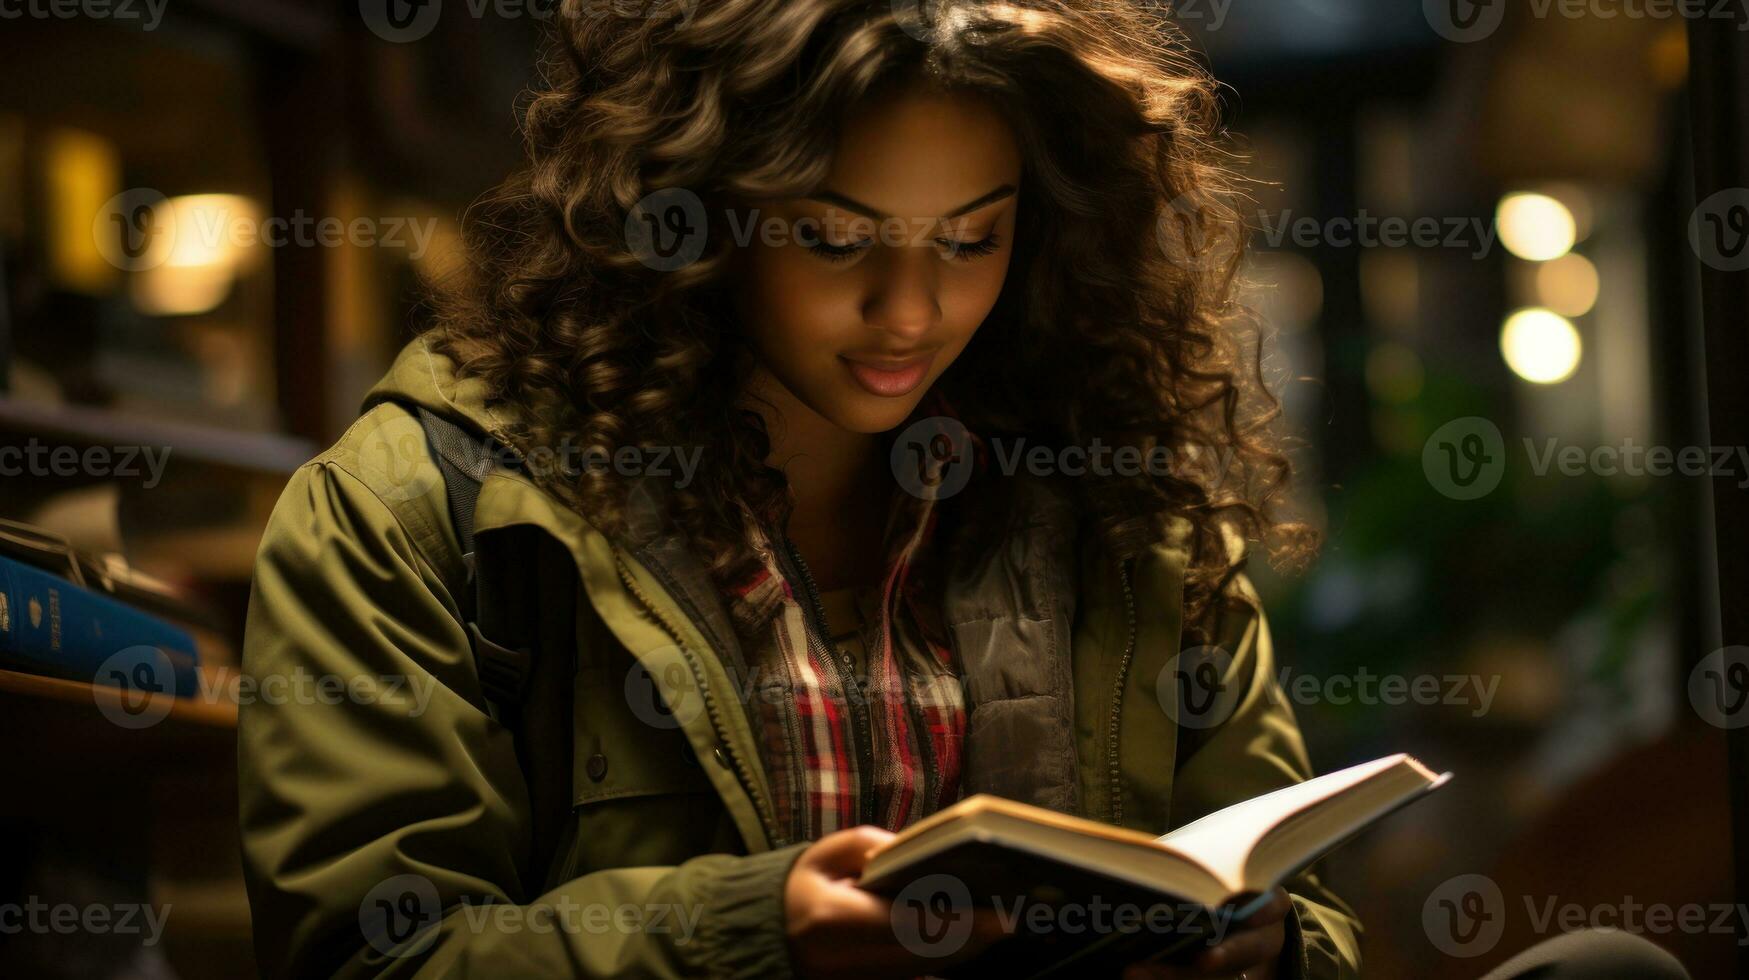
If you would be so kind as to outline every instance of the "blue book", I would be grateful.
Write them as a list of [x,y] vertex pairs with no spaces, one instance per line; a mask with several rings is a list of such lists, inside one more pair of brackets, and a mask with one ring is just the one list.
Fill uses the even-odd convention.
[[106,595],[82,587],[36,567],[0,555],[0,667],[133,690],[163,692],[188,697],[196,695],[198,655],[190,633]]

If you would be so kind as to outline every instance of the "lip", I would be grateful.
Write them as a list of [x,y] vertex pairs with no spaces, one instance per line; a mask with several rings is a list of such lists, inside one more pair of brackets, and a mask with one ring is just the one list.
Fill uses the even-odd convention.
[[917,388],[927,376],[935,356],[935,351],[902,358],[886,358],[855,355],[839,355],[853,378],[866,392],[881,397],[901,397],[909,394]]

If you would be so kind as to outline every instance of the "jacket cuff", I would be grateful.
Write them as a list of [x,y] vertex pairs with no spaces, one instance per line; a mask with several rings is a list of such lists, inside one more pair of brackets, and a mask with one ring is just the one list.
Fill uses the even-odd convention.
[[702,947],[708,951],[708,976],[731,978],[790,978],[792,974],[784,908],[784,892],[788,875],[796,859],[813,842],[803,841],[779,849],[746,856],[730,863],[715,881],[704,904],[700,925]]

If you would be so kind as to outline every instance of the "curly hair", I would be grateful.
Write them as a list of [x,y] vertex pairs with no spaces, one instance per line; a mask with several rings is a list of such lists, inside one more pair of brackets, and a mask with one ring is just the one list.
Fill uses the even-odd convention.
[[[1125,0],[737,0],[660,3],[639,18],[604,14],[581,0],[564,0],[553,19],[537,86],[520,115],[529,164],[471,207],[464,224],[468,271],[436,296],[435,346],[517,411],[511,440],[525,448],[565,441],[610,454],[623,447],[704,446],[712,461],[687,488],[665,492],[661,507],[724,584],[757,567],[748,522],[782,520],[788,508],[785,476],[764,463],[771,444],[759,415],[733,406],[755,360],[724,299],[731,235],[708,233],[705,253],[677,268],[654,268],[627,230],[646,196],[677,187],[695,193],[713,223],[727,200],[802,197],[824,182],[844,116],[855,103],[902,79],[918,78],[989,99],[1013,127],[1025,155],[1014,256],[1001,296],[965,352],[938,382],[974,433],[1023,435],[1031,445],[1167,447],[1171,471],[1074,480],[1084,511],[1115,556],[1129,556],[1161,539],[1176,516],[1188,530],[1187,615],[1202,610],[1236,563],[1229,538],[1267,541],[1277,562],[1303,559],[1316,544],[1310,530],[1275,513],[1292,469],[1273,432],[1280,405],[1266,388],[1253,318],[1237,299],[1245,240],[1240,179],[1222,142],[1216,84],[1163,12]],[[604,530],[623,526],[628,484],[607,471],[546,473],[546,482]]]

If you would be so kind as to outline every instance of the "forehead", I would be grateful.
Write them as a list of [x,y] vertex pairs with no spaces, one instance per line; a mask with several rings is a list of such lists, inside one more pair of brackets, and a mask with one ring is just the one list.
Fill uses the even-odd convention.
[[1003,183],[1018,185],[1022,166],[1021,153],[1011,125],[991,103],[973,94],[947,91],[914,84],[865,102],[847,114],[824,188],[871,206],[885,214],[904,217],[940,216],[977,198]]

